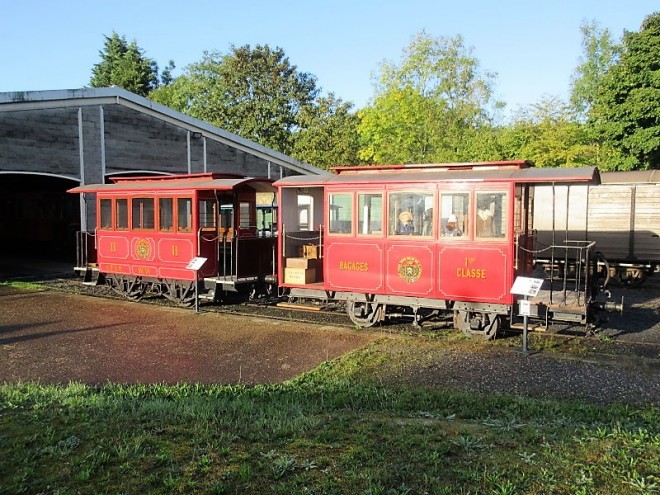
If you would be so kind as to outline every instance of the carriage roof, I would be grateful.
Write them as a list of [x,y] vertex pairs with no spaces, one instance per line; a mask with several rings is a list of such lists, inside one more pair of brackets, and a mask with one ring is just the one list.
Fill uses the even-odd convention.
[[436,182],[496,182],[537,183],[576,182],[600,183],[600,176],[597,167],[553,168],[535,168],[529,161],[503,161],[497,162],[397,165],[336,167],[332,169],[334,174],[329,173],[321,176],[292,176],[275,181],[275,186],[298,186],[382,183],[392,184],[401,183]]
[[163,176],[111,177],[113,182],[109,184],[91,184],[83,185],[67,190],[71,193],[128,192],[149,191],[204,190],[232,190],[240,186],[248,185],[258,192],[270,192],[274,191],[272,179],[244,177],[228,174],[205,173],[201,174],[194,174]]

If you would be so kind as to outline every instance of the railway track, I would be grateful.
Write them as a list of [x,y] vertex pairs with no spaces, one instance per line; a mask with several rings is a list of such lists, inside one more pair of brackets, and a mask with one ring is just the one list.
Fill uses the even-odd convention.
[[[556,325],[545,331],[530,332],[532,340],[531,349],[556,350],[587,361],[595,355],[599,355],[599,361],[603,361],[602,355],[615,357],[621,355],[643,360],[645,366],[660,370],[660,342],[613,338],[600,331],[588,337],[585,332],[565,325]],[[200,313],[228,314],[306,324],[335,326],[345,328],[355,328],[346,314],[344,307],[338,303],[322,306],[306,306],[299,304],[279,304],[283,300],[275,298],[266,298],[245,302],[239,302],[220,305],[205,303],[199,306]],[[410,319],[403,319],[380,326],[373,327],[370,331],[378,331],[393,335],[428,337],[436,336],[439,332],[454,331],[453,318],[449,315],[424,322],[418,326],[413,326]],[[57,290],[97,297],[125,300],[125,298],[103,286],[83,286],[77,278],[56,278],[37,282],[50,290]],[[501,338],[495,344],[514,347],[519,345],[522,328],[514,328],[506,330]],[[177,307],[177,305],[163,298],[147,297],[138,303]]]

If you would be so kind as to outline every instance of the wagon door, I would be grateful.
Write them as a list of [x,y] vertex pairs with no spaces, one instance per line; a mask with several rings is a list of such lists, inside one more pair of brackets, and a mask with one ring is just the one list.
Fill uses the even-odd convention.
[[202,271],[205,276],[217,275],[218,265],[218,211],[216,198],[209,193],[207,194],[200,194],[198,201],[198,227],[199,231],[198,242],[198,255],[207,259]]
[[533,251],[535,242],[532,223],[533,219],[533,202],[531,196],[534,190],[528,185],[519,185],[516,186],[514,204],[514,231],[516,246],[516,256],[515,263],[516,275],[530,275],[533,270]]

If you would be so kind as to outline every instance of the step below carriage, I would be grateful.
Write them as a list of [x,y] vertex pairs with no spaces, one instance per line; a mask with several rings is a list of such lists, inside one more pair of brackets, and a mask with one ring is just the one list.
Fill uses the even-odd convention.
[[[75,193],[95,193],[96,229],[79,234],[77,269],[88,283],[105,283],[133,300],[152,293],[189,305],[197,299],[223,301],[228,295],[277,290],[291,302],[344,303],[351,321],[363,328],[394,318],[409,318],[416,324],[440,314],[454,314],[455,326],[470,335],[493,338],[499,330],[520,321],[518,300],[528,298],[525,308],[541,326],[556,320],[592,326],[596,309],[619,307],[605,298],[608,268],[589,241],[565,239],[542,250],[576,267],[573,271],[535,270],[534,187],[539,185],[597,183],[600,177],[596,168],[534,169],[528,161],[334,168],[334,174],[286,177],[277,181],[211,174],[115,179],[112,184],[85,185],[70,190]],[[511,289],[517,277],[539,280],[543,284],[533,298],[512,293]],[[205,260],[198,270],[190,263]]]

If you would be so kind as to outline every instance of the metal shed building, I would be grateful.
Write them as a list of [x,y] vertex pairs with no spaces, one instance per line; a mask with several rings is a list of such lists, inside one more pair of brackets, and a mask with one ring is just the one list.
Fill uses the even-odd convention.
[[93,226],[93,213],[77,196],[65,194],[67,189],[79,185],[104,182],[109,176],[120,175],[220,172],[277,179],[290,175],[323,174],[322,170],[260,145],[202,121],[183,114],[117,87],[107,88],[0,93],[0,236],[4,241],[0,250],[22,252],[50,250],[74,253],[70,244],[72,231]]

